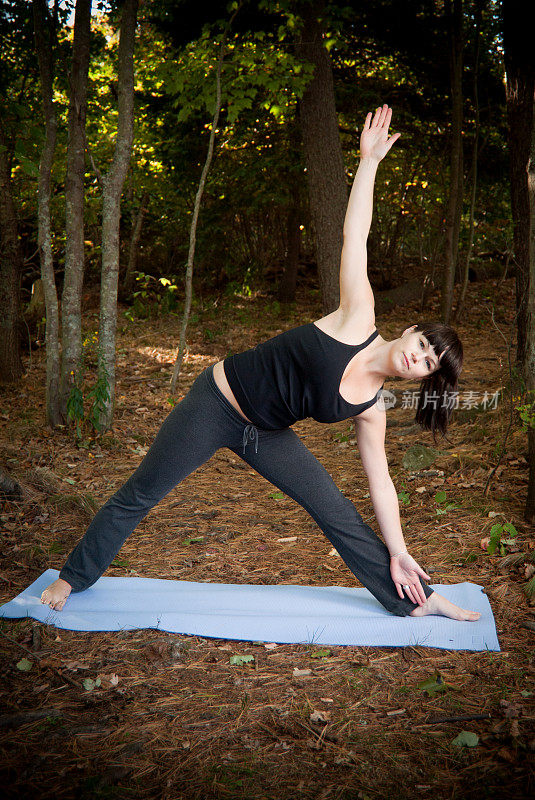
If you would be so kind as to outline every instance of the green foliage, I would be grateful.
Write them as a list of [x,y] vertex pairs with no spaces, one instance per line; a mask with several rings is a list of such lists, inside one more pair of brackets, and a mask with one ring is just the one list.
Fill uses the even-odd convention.
[[158,278],[137,270],[135,274],[136,288],[133,294],[134,302],[124,313],[125,317],[131,321],[137,318],[142,319],[155,315],[176,312],[178,306],[177,293],[178,287],[174,281],[165,277]]
[[[99,361],[98,336],[96,332],[82,340],[82,357],[80,375],[72,374],[73,382],[67,402],[67,412],[68,418],[74,425],[76,437],[81,441],[84,430],[94,433],[100,433],[103,427],[101,422],[102,416],[110,399],[109,382],[109,375],[104,365]],[[87,367],[96,358],[99,364],[95,383],[84,393],[84,377]],[[86,413],[86,404],[90,405]]]
[[[208,179],[198,227],[195,272],[196,287],[250,297],[262,282],[273,290],[287,255],[286,222],[292,202],[297,205],[302,233],[302,262],[313,262],[313,246],[297,108],[312,73],[311,65],[298,60],[294,44],[302,22],[294,0],[262,0],[242,18],[241,9],[229,34],[222,75],[223,102],[213,166]],[[357,4],[327,3],[324,14],[324,42],[332,60],[341,139],[349,182],[353,177],[358,157],[358,134],[364,112],[385,100],[395,107],[395,128],[404,134],[382,167],[377,184],[373,231],[369,241],[369,261],[379,286],[395,275],[390,266],[417,263],[431,270],[440,249],[449,178],[448,153],[450,114],[446,32],[440,4],[422,4],[420,0],[406,0],[402,15],[393,14],[389,0]],[[133,156],[122,200],[121,257],[125,264],[132,226],[143,197],[149,198],[138,254],[139,273],[153,277],[138,291],[126,316],[133,318],[177,311],[187,256],[192,208],[207,146],[215,100],[215,72],[223,31],[232,10],[225,2],[214,12],[199,5],[199,24],[195,27],[180,19],[181,4],[150,0],[141,6],[136,46],[136,111]],[[23,296],[39,270],[35,254],[37,237],[36,177],[43,137],[38,71],[34,50],[30,4],[21,0],[7,0],[0,9],[1,83],[0,113],[8,144],[14,200],[24,224],[23,251],[30,267],[23,277]],[[480,96],[486,98],[480,139],[485,142],[485,158],[480,159],[475,232],[482,264],[501,257],[513,241],[507,187],[505,118],[499,24],[493,3],[483,8]],[[85,239],[86,280],[95,283],[100,273],[101,188],[92,163],[104,174],[111,164],[117,127],[117,16],[114,9],[108,14],[100,7],[92,17],[91,59],[88,92]],[[52,180],[53,251],[59,278],[64,261],[65,174],[69,80],[72,28],[66,25],[69,8],[60,9],[54,97],[58,116],[58,138]],[[473,20],[466,10],[465,143],[469,154],[475,115],[470,89],[473,72]],[[533,411],[522,403],[518,408],[523,425],[533,424]],[[81,417],[84,394],[72,397],[72,413]],[[461,261],[467,238],[467,210],[465,206],[461,238]],[[161,277],[178,288],[169,292],[157,284]],[[192,34],[179,40],[185,28]]]
[[[518,532],[512,523],[496,523],[491,527],[489,544],[487,546],[487,552],[492,555],[498,550],[498,551],[502,556],[506,554],[506,545],[516,544],[516,539]],[[504,536],[504,534],[509,534],[509,536]]]
[[436,515],[438,516],[443,515],[459,507],[455,502],[447,502],[447,496],[445,491],[441,490],[436,493],[434,498],[435,502],[439,507],[436,510]]
[[410,505],[410,495],[406,486],[403,482],[402,484],[402,488],[397,494],[399,501],[404,505]]
[[516,411],[519,413],[520,418],[524,432],[526,432],[530,429],[535,428],[535,391],[532,390],[525,393],[524,402],[514,406]]
[[442,676],[439,671],[435,671],[434,676],[423,681],[417,684],[417,688],[419,689],[429,696],[432,697],[437,694],[446,692],[450,688]]

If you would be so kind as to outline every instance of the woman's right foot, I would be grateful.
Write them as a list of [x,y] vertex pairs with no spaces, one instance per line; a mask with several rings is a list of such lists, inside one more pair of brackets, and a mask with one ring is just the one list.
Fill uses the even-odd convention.
[[409,615],[413,616],[438,615],[446,616],[452,619],[463,621],[475,621],[481,617],[481,613],[464,609],[452,603],[444,597],[433,591],[424,604],[414,609]]
[[72,586],[62,579],[58,578],[42,592],[41,599],[42,603],[50,606],[50,608],[56,611],[61,611],[63,608],[67,599],[72,591]]

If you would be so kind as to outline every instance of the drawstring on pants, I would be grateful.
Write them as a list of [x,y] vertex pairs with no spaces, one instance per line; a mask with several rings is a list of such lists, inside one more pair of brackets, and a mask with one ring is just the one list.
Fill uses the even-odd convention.
[[255,441],[255,453],[259,452],[258,451],[258,440],[259,436],[257,428],[253,424],[249,424],[244,428],[242,441],[243,443],[243,453],[245,453],[246,448],[247,444],[251,441]]

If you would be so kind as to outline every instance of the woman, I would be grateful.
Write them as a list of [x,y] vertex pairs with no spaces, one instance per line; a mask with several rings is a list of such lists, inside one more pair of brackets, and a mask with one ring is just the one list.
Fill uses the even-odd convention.
[[[388,135],[392,111],[386,105],[367,115],[361,138],[361,159],[350,197],[345,220],[340,276],[340,308],[317,321],[286,332],[246,352],[231,357],[202,372],[187,395],[166,418],[154,442],[136,472],[98,512],[81,541],[70,555],[57,580],[42,592],[41,601],[60,612],[71,591],[81,591],[93,584],[104,572],[136,525],[174,486],[211,457],[218,448],[226,446],[309,511],[354,574],[389,611],[400,616],[438,614],[461,620],[476,620],[481,614],[459,608],[420,581],[430,578],[406,550],[400,522],[397,495],[389,474],[384,445],[386,422],[384,406],[377,402],[384,380],[389,376],[423,380],[416,420],[425,428],[445,432],[451,409],[438,403],[455,390],[462,363],[462,346],[454,330],[439,324],[408,327],[398,339],[386,342],[375,328],[373,295],[366,271],[366,242],[372,218],[373,190],[376,168],[401,134]],[[337,488],[329,475],[291,429],[292,423],[309,416],[323,423],[354,417],[361,459],[366,472],[375,513],[386,544],[364,523],[353,505]],[[435,402],[425,402],[432,392]]]

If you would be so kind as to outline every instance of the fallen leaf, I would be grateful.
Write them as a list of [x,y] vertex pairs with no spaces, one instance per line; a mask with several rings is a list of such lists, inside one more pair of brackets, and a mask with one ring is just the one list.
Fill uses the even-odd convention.
[[243,654],[245,655],[235,655],[230,658],[230,665],[241,666],[248,663],[254,662],[254,655]]
[[88,664],[85,664],[79,661],[68,661],[64,663],[64,668],[70,671],[75,671],[79,669],[81,670],[85,670],[90,668]]
[[117,674],[112,673],[110,674],[99,674],[96,680],[100,680],[102,688],[106,689],[113,688],[118,685],[119,679]]
[[293,542],[297,541],[297,536],[291,536],[293,537],[289,537],[281,538],[277,539],[277,542],[284,543]]
[[153,663],[157,663],[167,659],[170,655],[169,650],[170,649],[168,644],[163,642],[157,642],[149,644],[143,651],[145,656]]
[[318,724],[326,724],[330,721],[331,713],[327,711],[315,710],[310,714],[310,722]]
[[90,691],[101,686],[101,681],[99,677],[95,680],[88,678],[84,679],[83,686],[86,691]]
[[264,646],[266,650],[272,650],[276,648],[277,648],[278,645],[275,643],[265,643]]
[[475,747],[479,742],[479,737],[476,733],[468,731],[463,730],[459,734],[451,743],[458,746],[471,747]]
[[298,669],[300,668],[295,667],[292,673],[294,677],[303,677],[308,676],[312,674],[312,670],[307,668],[303,669]]

